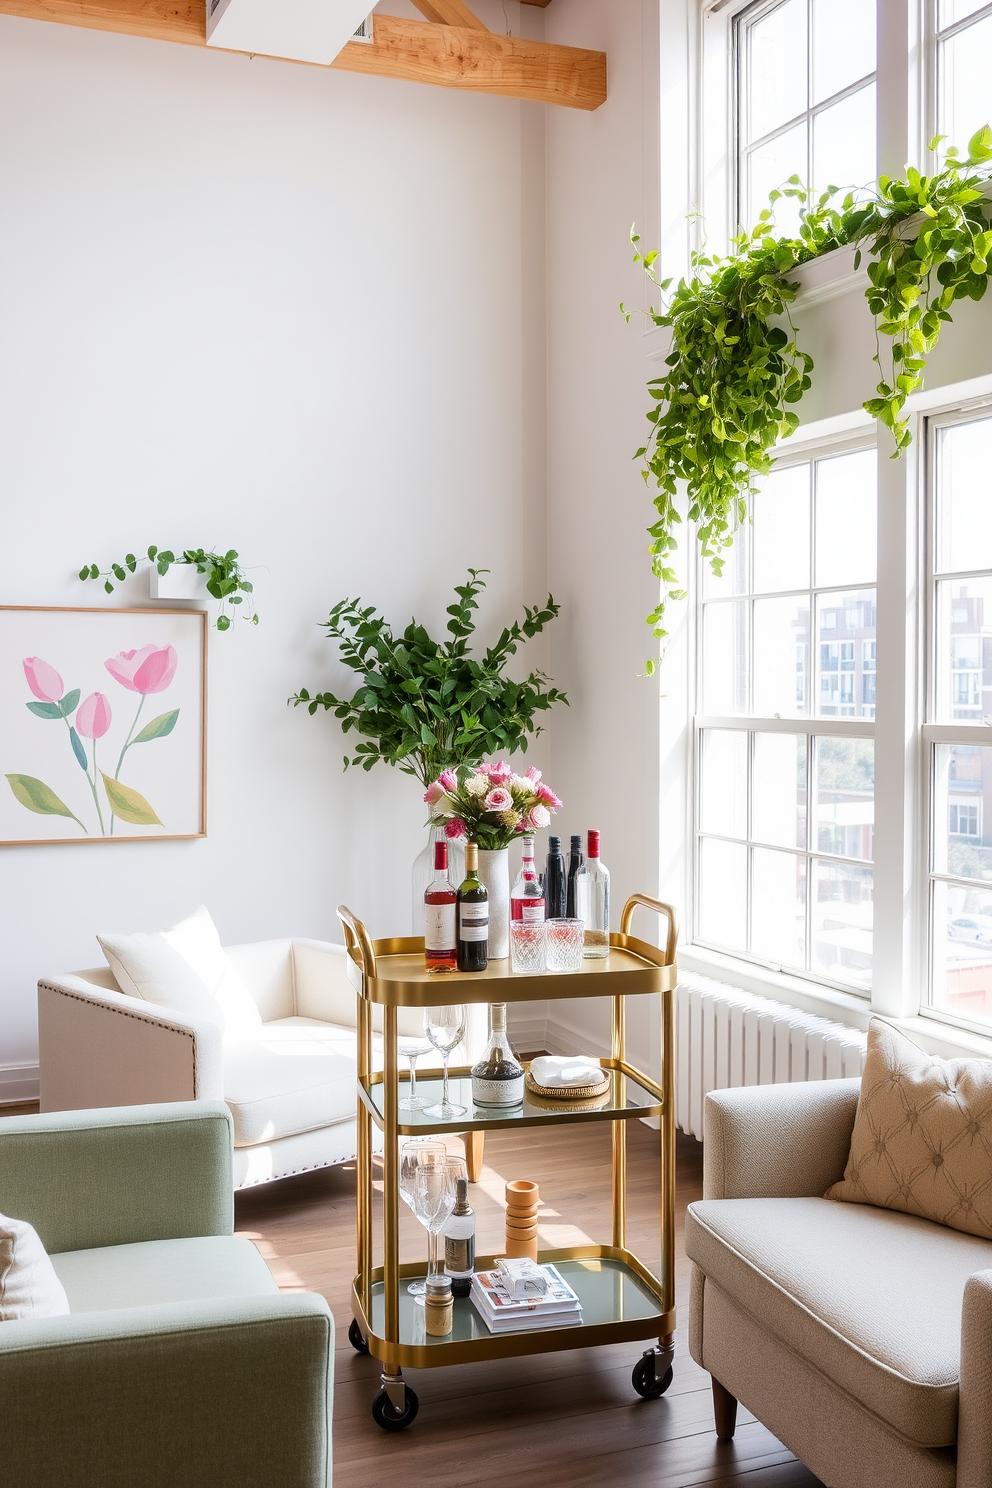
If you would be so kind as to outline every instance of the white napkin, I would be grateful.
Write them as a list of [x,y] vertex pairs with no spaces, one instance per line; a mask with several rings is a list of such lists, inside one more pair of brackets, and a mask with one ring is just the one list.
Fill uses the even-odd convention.
[[598,1060],[582,1056],[573,1057],[541,1056],[531,1062],[530,1072],[537,1084],[545,1086],[580,1086],[596,1084],[602,1080],[603,1072]]

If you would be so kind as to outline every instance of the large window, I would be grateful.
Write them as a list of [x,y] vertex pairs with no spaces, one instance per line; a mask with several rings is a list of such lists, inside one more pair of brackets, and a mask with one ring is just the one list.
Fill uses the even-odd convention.
[[992,4],[979,0],[931,0],[931,15],[934,32],[933,44],[930,49],[936,96],[935,132],[945,136],[948,142],[963,147],[978,128],[992,121]]
[[[875,180],[875,4],[870,0],[765,0],[740,12],[736,20],[737,148],[737,219],[750,226],[768,203],[769,192],[794,175],[818,192],[829,186],[865,186]],[[783,232],[798,224],[798,208],[793,200],[782,200],[776,208],[776,223]]]
[[811,459],[777,468],[755,496],[752,524],[741,532],[722,576],[702,573],[698,603],[697,831],[695,931],[698,942],[850,988],[868,990],[871,975],[874,836],[874,797],[876,454],[869,448]]

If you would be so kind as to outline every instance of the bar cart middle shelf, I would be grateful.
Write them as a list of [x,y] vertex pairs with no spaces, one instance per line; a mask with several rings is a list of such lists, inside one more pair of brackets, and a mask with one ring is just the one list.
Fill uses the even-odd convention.
[[[674,1000],[677,930],[673,908],[640,893],[627,901],[607,958],[586,961],[576,973],[511,974],[509,961],[492,962],[485,973],[429,975],[422,938],[371,940],[365,926],[343,905],[339,909],[347,946],[349,975],[359,994],[358,1047],[357,1271],[352,1291],[353,1321],[348,1335],[354,1347],[382,1362],[382,1387],[372,1404],[373,1419],[386,1430],[398,1431],[412,1423],[420,1404],[401,1371],[653,1338],[659,1340],[634,1364],[633,1388],[645,1398],[659,1398],[671,1384],[675,1328],[675,1221]],[[582,1321],[576,1325],[492,1335],[468,1298],[455,1299],[453,1331],[442,1339],[426,1335],[424,1313],[406,1293],[405,1281],[423,1272],[422,1264],[399,1264],[399,1137],[452,1133],[605,1121],[612,1124],[612,1243],[540,1251],[539,1261],[553,1263],[581,1298]],[[593,1105],[570,1109],[526,1094],[523,1106],[491,1115],[473,1107],[468,1069],[452,1070],[452,1096],[468,1113],[448,1123],[400,1109],[396,1010],[448,1003],[518,1002],[604,996],[612,999],[612,1056],[600,1062],[609,1074],[610,1090]],[[626,1248],[626,1122],[653,1116],[660,1118],[661,1276],[656,1276]],[[661,1002],[661,1082],[626,1061],[625,997],[656,994]],[[373,1267],[373,1126],[383,1135],[383,1266]],[[639,904],[667,918],[667,941],[662,949],[629,935],[633,912]],[[372,1069],[373,1008],[382,1008],[384,1069]],[[479,1256],[476,1267],[489,1270],[496,1257]],[[420,1089],[434,1083],[421,1077]]]

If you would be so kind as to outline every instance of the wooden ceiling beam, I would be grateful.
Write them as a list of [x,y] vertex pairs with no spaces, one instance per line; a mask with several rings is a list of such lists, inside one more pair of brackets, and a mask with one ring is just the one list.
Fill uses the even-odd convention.
[[[466,91],[562,105],[592,111],[607,99],[606,54],[466,27],[458,27],[375,14],[373,43],[349,42],[331,65],[335,69],[393,78]],[[0,14],[53,22],[205,47],[205,0],[0,0]],[[424,0],[437,8],[458,4],[461,0]]]
[[414,5],[429,21],[440,24],[484,31],[488,30],[484,23],[473,14],[462,0],[411,0]]

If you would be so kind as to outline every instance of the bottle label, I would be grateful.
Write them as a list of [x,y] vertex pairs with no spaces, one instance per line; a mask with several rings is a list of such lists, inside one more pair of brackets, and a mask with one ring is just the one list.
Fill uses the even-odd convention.
[[465,943],[478,943],[488,940],[489,917],[487,904],[464,904],[460,906],[459,923],[459,938]]
[[545,918],[545,904],[543,900],[526,900],[522,902],[521,920],[526,923],[543,922]]
[[490,1080],[476,1076],[472,1077],[472,1097],[475,1104],[491,1106],[512,1106],[522,1103],[524,1094],[524,1076],[522,1070],[519,1076],[506,1080]]
[[464,1238],[445,1237],[445,1271],[449,1276],[460,1277],[473,1275],[475,1262],[475,1237],[474,1233]]
[[452,904],[425,905],[425,949],[434,952],[450,952],[456,949],[456,905]]

